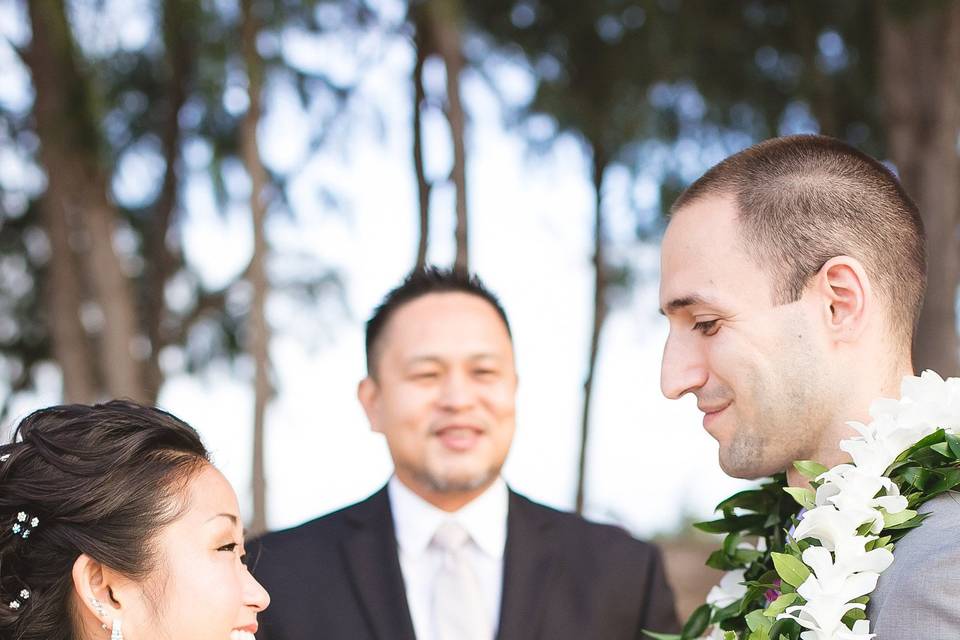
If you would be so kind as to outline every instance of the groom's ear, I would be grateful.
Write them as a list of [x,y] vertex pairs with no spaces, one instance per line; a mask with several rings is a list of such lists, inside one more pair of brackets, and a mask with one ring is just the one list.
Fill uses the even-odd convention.
[[856,342],[867,328],[875,303],[872,285],[863,264],[855,258],[848,256],[837,256],[826,262],[816,275],[814,284],[819,300],[821,316],[833,342]]

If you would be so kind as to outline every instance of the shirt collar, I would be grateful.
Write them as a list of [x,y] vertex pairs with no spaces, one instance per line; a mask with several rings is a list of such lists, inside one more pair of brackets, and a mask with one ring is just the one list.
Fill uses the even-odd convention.
[[508,488],[499,476],[486,491],[456,512],[448,513],[428,503],[408,488],[393,475],[388,484],[388,491],[398,544],[405,553],[418,555],[426,551],[437,529],[444,521],[453,519],[463,526],[479,549],[492,558],[503,559],[507,532]]

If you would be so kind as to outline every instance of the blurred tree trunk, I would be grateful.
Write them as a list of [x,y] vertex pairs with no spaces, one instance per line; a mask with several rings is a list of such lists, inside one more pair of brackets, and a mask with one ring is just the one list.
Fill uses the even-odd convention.
[[[91,403],[97,399],[97,374],[93,365],[93,350],[80,319],[80,293],[82,286],[78,273],[77,260],[70,242],[70,230],[67,220],[60,180],[51,179],[41,203],[41,214],[45,231],[50,243],[50,257],[44,295],[48,307],[47,316],[51,331],[54,356],[62,369],[63,381],[63,401],[70,403]],[[44,159],[44,165],[55,172],[55,159]]]
[[260,120],[264,70],[263,63],[256,49],[258,22],[253,12],[253,0],[242,0],[242,46],[248,81],[249,105],[241,129],[242,158],[252,182],[250,200],[254,237],[253,255],[248,270],[248,278],[252,287],[252,297],[247,330],[247,348],[255,363],[254,390],[254,427],[252,471],[253,515],[249,528],[251,536],[267,531],[266,478],[264,456],[265,425],[266,409],[273,393],[269,375],[269,346],[270,332],[266,317],[266,301],[269,289],[266,268],[268,249],[265,234],[266,203],[268,183],[268,175],[260,156],[257,140],[257,128]]
[[960,159],[957,146],[960,129],[960,2],[908,7],[909,13],[902,15],[884,3],[879,27],[881,90],[886,111],[884,115],[890,154],[906,189],[915,199],[922,215],[926,231],[928,258],[928,289],[914,347],[914,366],[919,370],[931,368],[944,376],[960,375],[960,345],[957,334],[956,302],[960,277],[960,245],[957,240],[960,220]]
[[465,114],[460,91],[460,80],[464,62],[461,40],[461,31],[464,9],[459,0],[426,0],[422,8],[425,13],[419,24],[427,27],[426,38],[444,62],[446,73],[446,85],[447,101],[445,113],[450,126],[453,151],[453,164],[451,176],[456,192],[456,224],[455,233],[456,251],[453,270],[463,274],[469,273],[469,243],[466,183]]
[[594,192],[594,252],[593,256],[594,278],[593,323],[590,341],[587,370],[584,386],[584,398],[580,439],[580,450],[577,479],[577,489],[575,507],[577,513],[582,515],[585,504],[585,487],[592,395],[602,329],[608,313],[607,294],[608,281],[602,208],[602,183],[605,170],[609,161],[599,143],[592,143],[592,181]]
[[[64,376],[65,396],[83,398],[92,394],[144,400],[146,396],[141,380],[141,368],[131,349],[137,334],[137,318],[132,289],[112,244],[118,212],[107,196],[107,179],[102,164],[98,122],[94,116],[90,88],[75,59],[74,45],[62,0],[37,0],[28,3],[33,35],[27,58],[36,92],[36,130],[41,142],[41,161],[48,177],[44,217],[52,250],[67,252],[52,258],[49,294],[58,300],[52,308],[51,329],[55,337],[55,351]],[[79,359],[89,357],[91,350],[78,319],[82,288],[77,274],[67,274],[76,261],[81,267],[104,319],[96,342],[104,388],[98,389],[89,366],[80,366]],[[82,237],[82,242],[71,241],[71,237]],[[78,231],[71,234],[71,222]]]
[[160,193],[153,210],[147,249],[148,269],[146,283],[144,320],[150,345],[150,354],[145,366],[144,383],[148,400],[155,403],[163,378],[159,363],[159,355],[163,348],[171,343],[172,329],[165,302],[165,292],[167,281],[182,264],[182,256],[168,245],[169,237],[178,206],[181,135],[179,116],[186,99],[195,59],[195,53],[189,26],[196,19],[193,0],[169,0],[163,3],[163,33],[166,53],[167,85],[164,119],[162,127],[161,144],[165,167]]
[[425,27],[418,19],[418,14],[411,5],[411,18],[415,25],[414,45],[416,58],[412,78],[414,89],[413,120],[413,147],[414,165],[418,190],[419,218],[419,237],[415,271],[425,267],[429,241],[430,201],[431,186],[426,176],[423,145],[422,109],[424,108],[425,96],[423,81],[423,66],[429,54],[428,33]]

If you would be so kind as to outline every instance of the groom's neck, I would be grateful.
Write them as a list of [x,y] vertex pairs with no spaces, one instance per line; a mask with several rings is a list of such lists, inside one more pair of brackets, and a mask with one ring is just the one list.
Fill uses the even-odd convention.
[[[851,380],[849,387],[845,389],[832,418],[822,432],[818,442],[807,458],[830,468],[838,464],[850,462],[850,457],[839,448],[840,441],[857,435],[857,431],[847,424],[852,421],[866,424],[870,422],[870,406],[876,400],[882,398],[900,399],[900,388],[903,377],[913,375],[911,361],[907,358],[890,367],[879,367],[872,372],[859,372],[860,378]],[[799,487],[809,486],[809,480],[792,467],[787,470],[787,478],[790,486]]]

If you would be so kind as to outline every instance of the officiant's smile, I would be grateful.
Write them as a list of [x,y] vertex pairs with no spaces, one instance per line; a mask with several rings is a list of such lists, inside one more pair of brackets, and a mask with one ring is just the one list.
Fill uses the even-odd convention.
[[429,294],[403,304],[393,312],[376,343],[370,375],[361,382],[357,393],[373,429],[386,437],[398,478],[422,497],[441,502],[453,511],[484,492],[498,476],[511,444],[515,426],[515,396],[517,384],[512,342],[506,325],[492,305],[478,296],[455,292]]

